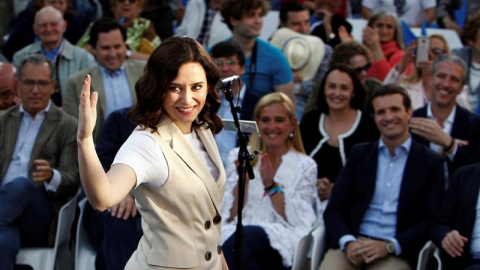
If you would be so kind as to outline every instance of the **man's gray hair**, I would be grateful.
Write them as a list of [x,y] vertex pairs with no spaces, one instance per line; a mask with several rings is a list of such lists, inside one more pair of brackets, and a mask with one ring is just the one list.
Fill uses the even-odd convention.
[[21,77],[23,73],[23,69],[24,67],[27,63],[31,63],[36,65],[40,65],[44,63],[47,63],[50,69],[51,73],[51,79],[52,81],[56,80],[56,72],[55,67],[52,61],[43,55],[41,54],[30,54],[32,55],[28,55],[23,59],[19,68],[19,73],[18,77]]
[[453,54],[443,54],[435,58],[432,68],[432,74],[436,74],[435,73],[438,68],[439,63],[444,62],[446,62],[454,64],[461,66],[463,70],[462,77],[463,82],[467,81],[466,80],[467,72],[467,66],[463,60],[458,56]]

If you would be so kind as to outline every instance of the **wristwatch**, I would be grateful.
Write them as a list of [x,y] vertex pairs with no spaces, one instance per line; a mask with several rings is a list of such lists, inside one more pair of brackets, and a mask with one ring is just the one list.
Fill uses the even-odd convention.
[[394,243],[390,241],[388,241],[386,247],[387,252],[390,254],[396,254],[396,249]]

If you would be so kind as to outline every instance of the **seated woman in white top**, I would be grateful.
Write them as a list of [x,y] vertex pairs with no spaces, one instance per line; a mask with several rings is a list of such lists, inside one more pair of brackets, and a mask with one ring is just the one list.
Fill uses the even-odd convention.
[[[300,239],[309,232],[316,218],[313,206],[317,197],[315,185],[317,172],[317,165],[304,151],[293,103],[285,94],[278,92],[266,95],[259,100],[254,111],[254,118],[259,128],[259,134],[252,135],[249,148],[261,150],[261,155],[253,160],[255,179],[246,181],[243,215],[244,232],[243,247],[240,269],[289,269],[292,264],[296,248]],[[232,251],[234,247],[238,198],[238,176],[236,163],[238,151],[238,147],[230,152],[227,165],[227,182],[225,190],[225,197],[222,207],[222,236],[223,248],[229,268],[233,269],[234,255]]]

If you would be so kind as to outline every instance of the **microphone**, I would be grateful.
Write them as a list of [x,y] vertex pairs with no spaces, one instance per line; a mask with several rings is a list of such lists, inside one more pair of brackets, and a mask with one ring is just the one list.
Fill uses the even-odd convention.
[[225,91],[229,89],[232,85],[240,79],[240,77],[236,75],[234,75],[221,80],[221,84],[220,88]]

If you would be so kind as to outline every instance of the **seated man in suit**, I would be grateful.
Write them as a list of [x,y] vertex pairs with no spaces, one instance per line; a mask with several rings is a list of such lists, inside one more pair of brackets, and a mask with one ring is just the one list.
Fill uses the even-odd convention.
[[466,269],[471,270],[480,269],[480,202],[479,198],[480,182],[480,163],[472,165],[466,166],[459,169],[453,174],[450,187],[442,201],[442,205],[439,211],[438,219],[431,233],[433,242],[438,246],[442,248],[441,256],[443,269],[447,270]]
[[372,96],[376,124],[381,134],[380,140],[359,144],[353,148],[346,164],[339,176],[333,190],[331,198],[324,215],[326,229],[328,250],[320,269],[411,269],[415,266],[419,251],[428,239],[428,227],[435,211],[440,203],[444,183],[443,160],[438,154],[412,140],[407,126],[412,114],[410,97],[403,88],[393,85],[386,85],[379,88]]
[[19,69],[18,92],[21,99],[21,104],[4,111],[0,116],[0,269],[13,269],[17,253],[21,246],[47,246],[54,243],[54,235],[48,235],[54,228],[56,217],[60,208],[70,197],[74,196],[79,187],[78,176],[76,133],[77,129],[77,120],[54,105],[50,98],[56,87],[55,69],[53,63],[42,55],[28,55],[22,62]]
[[452,173],[458,168],[464,165],[480,162],[480,116],[472,113],[456,104],[456,98],[461,92],[465,83],[466,67],[464,62],[457,56],[448,54],[444,54],[435,59],[432,70],[432,79],[430,85],[431,101],[421,108],[414,111],[410,126],[414,140],[448,157],[449,172]]
[[91,46],[98,62],[97,66],[84,69],[74,74],[68,78],[67,85],[67,90],[64,99],[63,109],[74,117],[78,117],[78,109],[80,101],[80,94],[86,74],[89,73],[92,79],[91,84],[92,90],[98,92],[99,100],[97,104],[97,120],[94,131],[94,139],[97,140],[99,133],[104,121],[109,114],[115,110],[127,107],[131,107],[136,101],[135,84],[143,73],[145,61],[127,60],[126,34],[125,30],[114,20],[110,18],[103,18],[94,23],[90,31],[89,46]]

